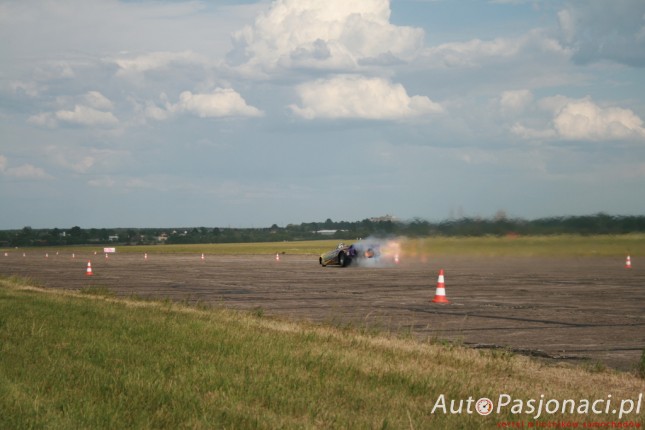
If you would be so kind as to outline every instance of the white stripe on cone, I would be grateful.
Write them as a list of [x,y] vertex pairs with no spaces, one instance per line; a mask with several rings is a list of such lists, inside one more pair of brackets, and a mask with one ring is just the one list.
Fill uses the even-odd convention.
[[441,268],[438,277],[437,286],[435,296],[432,302],[435,303],[449,303],[446,297],[444,281],[444,272]]

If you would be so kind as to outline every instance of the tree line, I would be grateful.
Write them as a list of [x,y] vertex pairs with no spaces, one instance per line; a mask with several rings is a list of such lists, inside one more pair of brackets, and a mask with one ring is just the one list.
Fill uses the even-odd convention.
[[144,244],[183,244],[206,243],[264,242],[310,240],[333,238],[343,239],[376,236],[398,236],[415,237],[438,236],[484,236],[547,235],[568,234],[591,235],[612,235],[645,232],[645,216],[613,216],[601,213],[596,215],[541,218],[533,220],[506,217],[502,214],[491,218],[467,217],[434,222],[417,218],[410,221],[383,220],[341,221],[308,222],[281,227],[275,224],[265,228],[213,228],[201,227],[179,228],[96,228],[84,229],[78,226],[67,229],[35,229],[28,226],[18,230],[0,230],[0,246],[5,247],[111,244],[127,245]]

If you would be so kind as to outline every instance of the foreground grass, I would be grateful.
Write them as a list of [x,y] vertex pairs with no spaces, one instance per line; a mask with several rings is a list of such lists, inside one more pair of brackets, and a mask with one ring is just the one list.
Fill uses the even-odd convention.
[[[634,374],[589,371],[547,365],[505,353],[476,351],[448,345],[430,344],[354,330],[297,323],[220,309],[195,309],[168,303],[119,300],[100,290],[97,294],[60,293],[34,288],[17,279],[0,279],[0,420],[3,428],[413,428],[493,428],[503,421],[541,422],[562,419],[569,421],[617,421],[617,415],[558,415],[512,414],[508,408],[484,418],[475,413],[450,414],[450,400],[487,397],[495,401],[504,392],[516,399],[607,399],[610,393],[616,405],[645,391],[645,382]],[[446,397],[448,413],[431,410],[441,393]],[[622,418],[642,424],[645,410]]]
[[[530,236],[506,237],[489,236],[483,237],[431,237],[414,239],[398,238],[403,256],[456,255],[500,257],[505,256],[533,257],[544,256],[562,257],[567,256],[624,256],[629,254],[633,257],[645,256],[645,234],[581,236],[577,235]],[[307,241],[294,241],[251,243],[160,245],[117,246],[117,253],[167,253],[234,255],[273,254],[278,253],[310,255],[318,255],[336,247],[339,242],[354,243],[356,238]],[[71,247],[30,248],[30,252],[48,250],[52,252],[59,251],[66,253],[96,251],[102,252],[103,246],[69,246]],[[0,249],[0,252],[15,252],[10,249]]]

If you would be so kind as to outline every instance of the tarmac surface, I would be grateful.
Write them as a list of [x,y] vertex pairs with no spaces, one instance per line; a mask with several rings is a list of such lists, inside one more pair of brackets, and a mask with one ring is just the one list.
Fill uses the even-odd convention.
[[[46,288],[74,290],[91,287],[107,288],[119,295],[165,299],[258,311],[270,315],[377,330],[409,333],[422,339],[455,341],[476,348],[506,348],[515,352],[553,360],[599,364],[623,370],[634,370],[645,347],[645,263],[632,259],[632,268],[626,269],[624,258],[533,258],[431,257],[426,260],[410,259],[378,265],[370,260],[364,267],[321,267],[315,255],[266,255],[232,256],[181,254],[132,254],[67,254],[30,249],[23,255],[23,250],[13,250],[6,255],[0,254],[0,276],[24,276]],[[445,288],[448,304],[433,303],[440,268],[444,270]],[[92,263],[92,277],[86,274],[88,260]]]

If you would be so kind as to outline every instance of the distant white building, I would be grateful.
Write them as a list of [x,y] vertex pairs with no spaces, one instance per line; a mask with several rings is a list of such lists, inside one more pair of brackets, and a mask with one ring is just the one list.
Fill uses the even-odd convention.
[[327,235],[331,235],[335,234],[338,230],[334,230],[328,229],[330,230],[319,230],[315,231],[316,234]]
[[369,220],[372,222],[388,222],[386,221],[395,222],[397,218],[391,215],[384,215],[386,216],[374,217],[370,218]]

